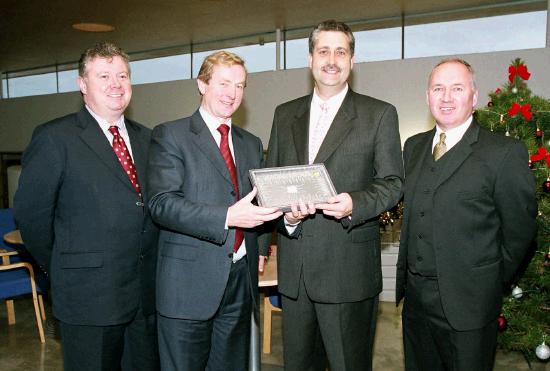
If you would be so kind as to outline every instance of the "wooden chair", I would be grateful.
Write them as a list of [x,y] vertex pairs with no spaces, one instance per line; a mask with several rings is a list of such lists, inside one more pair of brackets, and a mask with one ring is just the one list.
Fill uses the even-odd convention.
[[264,291],[263,320],[263,345],[262,349],[263,353],[267,354],[271,353],[272,316],[274,312],[281,312],[280,296],[277,290],[277,262],[276,258],[277,254],[277,248],[276,244],[277,238],[277,234],[273,233],[268,254],[272,260],[266,267],[260,278],[260,285]]
[[267,354],[271,353],[271,343],[272,321],[272,314],[275,312],[281,312],[280,303],[280,297],[277,291],[273,289],[273,293],[266,293],[264,300],[263,312],[264,316],[263,325],[263,353]]
[[[14,305],[13,300],[9,299],[5,300],[8,319],[8,324],[11,325],[15,324],[15,322]],[[10,256],[15,256],[19,253],[15,252],[17,251],[0,248],[0,254],[2,254],[2,265],[6,265],[10,264]]]
[[20,262],[10,263],[10,256],[17,255],[17,252],[4,249],[0,249],[0,256],[2,259],[2,263],[0,266],[0,300],[5,300],[6,304],[8,319],[8,324],[12,325],[16,323],[14,307],[12,298],[18,296],[28,294],[32,294],[37,326],[41,343],[45,343],[45,339],[42,321],[46,319],[43,301],[40,291],[36,284],[34,271],[32,265],[27,262]]

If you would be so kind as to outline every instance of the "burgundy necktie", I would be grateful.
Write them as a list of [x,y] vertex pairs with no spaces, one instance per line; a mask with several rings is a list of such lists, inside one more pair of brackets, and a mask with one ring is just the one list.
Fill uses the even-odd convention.
[[119,161],[119,162],[129,178],[135,190],[138,194],[141,200],[142,196],[140,186],[138,181],[137,172],[133,162],[129,151],[121,135],[120,135],[118,126],[110,126],[108,129],[113,136],[113,140],[112,145],[114,151]]
[[[240,199],[238,186],[237,175],[235,164],[232,157],[231,152],[229,145],[228,134],[230,129],[228,125],[222,123],[217,129],[221,134],[220,151],[230,174],[234,190],[236,194],[235,198],[237,201]],[[244,233],[241,229],[237,228],[236,230],[235,241],[233,249],[236,253],[244,238]]]

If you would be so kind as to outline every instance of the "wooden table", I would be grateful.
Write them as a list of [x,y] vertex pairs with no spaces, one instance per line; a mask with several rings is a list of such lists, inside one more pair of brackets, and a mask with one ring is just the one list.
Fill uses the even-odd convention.
[[5,234],[3,237],[5,241],[9,243],[14,244],[22,245],[23,243],[23,241],[19,230],[15,230]]
[[[11,244],[17,244],[22,245],[23,243],[20,232],[19,230],[15,230],[5,234],[3,237],[5,241]],[[2,263],[1,264],[5,265],[10,264],[10,260],[9,256],[18,255],[18,251],[5,251],[7,252],[3,253],[2,259]]]
[[259,278],[258,287],[264,287],[277,286],[278,283],[277,278],[277,260],[276,256],[271,256],[264,266],[264,271],[259,273]]

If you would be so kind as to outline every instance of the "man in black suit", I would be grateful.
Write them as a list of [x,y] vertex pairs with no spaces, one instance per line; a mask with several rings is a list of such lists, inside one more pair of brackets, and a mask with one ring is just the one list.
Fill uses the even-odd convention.
[[441,61],[432,71],[428,83],[427,99],[430,110],[436,121],[436,128],[409,138],[405,144],[404,159],[406,176],[405,189],[405,210],[398,264],[397,291],[397,304],[404,296],[403,330],[406,370],[492,370],[496,345],[496,320],[501,308],[503,289],[513,278],[535,235],[537,208],[535,197],[534,177],[528,167],[528,154],[524,144],[517,140],[492,133],[481,127],[472,116],[478,95],[471,66],[460,58]]
[[320,163],[324,163],[339,194],[320,205],[293,205],[293,210],[285,215],[279,224],[278,253],[278,288],[282,295],[283,319],[283,340],[285,369],[290,371],[325,370],[328,357],[331,370],[368,370],[372,368],[372,351],[379,294],[382,288],[381,259],[378,215],[395,205],[400,200],[403,172],[397,113],[393,106],[380,100],[353,92],[348,86],[347,80],[353,66],[354,38],[349,26],[335,21],[321,22],[312,32],[309,41],[309,63],[315,83],[314,93],[278,106],[275,112],[266,163],[268,167]]
[[60,321],[65,370],[155,370],[159,368],[154,299],[158,230],[151,221],[148,209],[144,206],[146,167],[151,130],[123,116],[132,94],[128,56],[113,43],[101,43],[86,51],[80,59],[78,81],[85,105],[79,112],[62,117],[37,127],[23,157],[23,168],[15,198],[15,217],[26,247],[50,276],[54,314]]
[[263,149],[260,139],[232,123],[232,116],[241,104],[246,84],[246,72],[243,60],[235,54],[222,51],[208,56],[202,64],[197,81],[202,105],[192,116],[157,126],[153,132],[149,165],[149,188],[151,212],[155,221],[161,226],[157,283],[157,301],[161,365],[163,370],[197,371],[202,370],[248,370],[251,316],[258,291],[258,248],[256,232],[250,229],[282,215],[276,208],[261,208],[251,203],[257,191],[250,186],[247,170],[262,167]]

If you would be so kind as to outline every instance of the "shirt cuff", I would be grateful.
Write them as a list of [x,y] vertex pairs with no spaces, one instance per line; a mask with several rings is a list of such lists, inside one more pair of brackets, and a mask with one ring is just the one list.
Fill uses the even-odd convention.
[[228,211],[226,214],[225,224],[224,226],[225,230],[228,230],[229,229],[228,224]]
[[297,227],[300,223],[302,221],[298,221],[297,223],[292,224],[287,221],[286,217],[283,217],[284,221],[284,224],[287,231],[289,235],[293,234]]

